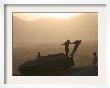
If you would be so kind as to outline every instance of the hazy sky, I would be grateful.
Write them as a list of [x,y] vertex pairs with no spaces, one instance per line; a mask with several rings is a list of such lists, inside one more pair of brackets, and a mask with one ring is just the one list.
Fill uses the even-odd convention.
[[64,19],[68,19],[68,18],[77,16],[81,14],[82,13],[13,13],[13,16],[20,18],[22,20],[31,21],[41,18],[51,18],[49,17],[53,18]]
[[[16,69],[14,70],[15,72],[21,62],[24,63],[24,61],[28,60],[34,56],[36,56],[36,52],[40,51],[41,53],[41,55],[48,55],[53,53],[54,54],[60,52],[60,53],[64,52],[64,46],[60,45],[62,44],[69,39],[70,39],[71,42],[74,42],[76,40],[82,40],[82,44],[75,56],[75,60],[76,65],[80,66],[80,63],[83,67],[83,65],[87,65],[90,64],[92,59],[91,58],[93,52],[96,51],[97,53],[98,37],[98,13],[13,13],[13,21],[12,25],[13,31],[13,69]],[[17,47],[22,47],[20,48],[16,48]],[[72,45],[71,50],[73,47]],[[27,48],[24,48],[25,47]],[[14,49],[15,48],[15,51]]]
[[73,41],[79,39],[86,41],[98,41],[98,14],[96,13],[13,13],[13,43],[16,44],[14,45],[23,43],[25,44],[29,44],[33,43],[34,44],[38,43],[53,42],[63,42],[69,39]]

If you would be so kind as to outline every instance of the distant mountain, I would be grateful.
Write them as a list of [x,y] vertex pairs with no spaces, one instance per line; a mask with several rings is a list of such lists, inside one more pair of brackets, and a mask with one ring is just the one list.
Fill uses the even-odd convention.
[[98,37],[98,15],[93,13],[84,13],[80,15],[75,17],[72,17],[68,19],[64,19],[50,18],[41,18],[37,19],[34,21],[25,21],[20,19],[16,17],[13,17],[13,40],[14,45],[23,43],[30,44],[42,43],[46,43],[51,42],[49,43],[60,42],[65,41],[67,39],[74,40],[79,39],[87,41],[97,41]]

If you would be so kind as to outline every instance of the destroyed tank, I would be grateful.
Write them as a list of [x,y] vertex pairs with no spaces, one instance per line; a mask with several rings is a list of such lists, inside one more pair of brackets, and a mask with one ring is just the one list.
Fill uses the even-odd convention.
[[[38,54],[38,55],[36,59],[35,60],[31,60],[26,62],[19,66],[19,70],[21,74],[21,75],[28,76],[32,76],[36,75],[35,76],[39,75],[44,76],[58,76],[62,74],[62,72],[66,71],[66,70],[75,65],[74,62],[73,57],[75,53],[76,52],[78,47],[81,42],[81,39],[79,42],[77,39],[78,44],[79,45],[76,44],[74,48],[72,51],[70,56],[65,55],[64,53],[54,54],[46,56],[41,56],[39,51]],[[78,46],[76,48],[76,45]]]
[[65,55],[64,53],[60,53],[58,54],[54,54],[46,56],[39,56],[35,59],[33,60],[27,61],[19,66],[19,70],[22,75],[27,76],[33,76],[35,75],[38,76],[36,75],[40,76],[38,75],[44,76],[48,76],[48,75],[50,76],[59,75],[63,72],[61,71],[64,71],[70,67],[75,65],[74,64],[73,58],[70,57]]

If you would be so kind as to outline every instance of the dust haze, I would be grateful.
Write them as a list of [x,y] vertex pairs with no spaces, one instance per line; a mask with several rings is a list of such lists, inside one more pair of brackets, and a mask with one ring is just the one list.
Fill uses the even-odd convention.
[[[97,52],[98,54],[98,14],[96,13],[80,13],[80,15],[74,16],[69,17],[65,19],[60,19],[60,17],[43,17],[43,16],[33,20],[29,21],[30,20],[25,20],[26,19],[28,19],[28,17],[23,20],[19,17],[15,15],[14,14],[18,14],[17,13],[13,13],[13,68],[13,73],[19,73],[18,69],[19,65],[27,60],[34,58],[36,58],[37,53],[38,51],[41,52],[41,55],[47,55],[57,53],[61,53],[61,52],[65,53],[64,48],[65,47],[60,44],[62,44],[68,39],[73,42],[74,41],[80,39],[78,40],[82,40],[82,44],[78,50],[75,55],[75,61],[77,66],[86,66],[91,65],[92,58],[92,54],[93,52]],[[71,44],[70,49],[70,53],[71,51],[71,50],[73,46]],[[67,13],[70,14],[74,14],[72,13]],[[56,13],[59,14],[61,13]],[[37,14],[36,16],[38,16]]]

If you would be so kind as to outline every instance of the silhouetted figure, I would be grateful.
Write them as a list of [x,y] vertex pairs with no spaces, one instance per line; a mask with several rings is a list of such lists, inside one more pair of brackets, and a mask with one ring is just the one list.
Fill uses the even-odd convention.
[[65,49],[66,55],[67,57],[69,53],[69,44],[73,44],[69,41],[71,40],[67,40],[64,44],[61,45],[65,45]]
[[93,63],[92,63],[95,68],[97,61],[98,63],[98,58],[96,54],[96,52],[94,52],[93,55],[94,56]]
[[74,47],[74,48],[71,54],[71,57],[72,59],[77,49],[81,43],[81,40],[76,40],[76,41],[71,44],[75,44]]
[[40,52],[38,52],[37,59],[40,59],[41,55]]

